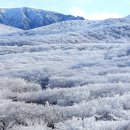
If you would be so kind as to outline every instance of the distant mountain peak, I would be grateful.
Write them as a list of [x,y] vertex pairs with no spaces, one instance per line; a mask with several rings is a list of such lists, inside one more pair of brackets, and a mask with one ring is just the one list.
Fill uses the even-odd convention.
[[35,28],[47,25],[58,22],[70,20],[84,20],[84,18],[79,16],[76,17],[71,15],[66,15],[50,11],[43,10],[41,9],[37,9],[25,7],[21,8],[16,8],[0,9],[0,23],[3,24],[11,26],[22,29],[26,30]]

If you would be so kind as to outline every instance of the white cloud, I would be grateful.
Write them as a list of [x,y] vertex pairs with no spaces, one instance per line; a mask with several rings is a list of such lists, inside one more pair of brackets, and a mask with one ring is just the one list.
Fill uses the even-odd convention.
[[85,11],[81,9],[78,7],[74,7],[70,9],[70,13],[75,16],[81,16],[86,17]]
[[114,12],[94,12],[90,14],[86,14],[85,18],[87,19],[94,20],[102,20],[110,18],[118,18],[122,17],[122,15],[118,13]]
[[95,12],[89,13],[89,14],[85,12],[85,11],[78,7],[74,7],[70,9],[70,14],[74,15],[75,16],[81,16],[87,19],[92,20],[102,20],[110,18],[119,18],[124,17],[122,15],[116,12]]

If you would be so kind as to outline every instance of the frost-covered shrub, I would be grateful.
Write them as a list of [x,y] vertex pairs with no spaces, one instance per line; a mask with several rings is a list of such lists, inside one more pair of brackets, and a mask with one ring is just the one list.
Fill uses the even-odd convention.
[[82,86],[81,88],[81,86],[70,88],[61,88],[47,89],[44,91],[30,92],[19,94],[17,96],[17,100],[20,101],[30,102],[34,103],[45,104],[45,102],[49,102],[51,104],[56,105],[56,104],[65,106],[69,105],[73,105],[75,103],[79,103],[83,101],[83,100],[88,101],[93,100],[95,98],[103,97],[107,97],[107,96],[111,97],[117,94],[121,95],[129,91],[130,91],[129,83],[125,84],[125,85],[122,83],[111,83],[113,84],[108,83],[106,84],[97,84]]
[[100,121],[96,122],[95,118],[83,118],[85,119],[77,118],[74,117],[70,120],[66,120],[68,121],[61,122],[56,125],[56,130],[127,130],[128,122],[126,121],[118,121],[114,122],[106,121]]
[[54,78],[50,79],[50,80],[47,87],[53,88],[57,88],[55,87],[60,88],[64,88],[68,87],[68,88],[76,86],[79,81],[78,82],[75,78],[65,77],[62,78],[61,76],[61,78],[57,77],[58,78]]
[[15,101],[17,101],[17,95],[21,93],[21,94],[23,93],[36,91],[34,92],[39,91],[41,90],[41,86],[37,84],[33,83],[30,83],[22,79],[14,78],[0,78],[0,99],[11,99]]
[[16,93],[17,91],[17,93],[26,92],[37,91],[41,89],[40,85],[32,83],[30,83],[22,79],[12,78],[0,78],[0,90],[2,90],[6,89]]
[[34,124],[36,125],[23,126],[15,126],[11,129],[8,130],[52,130],[52,129],[47,127],[47,125]]
[[17,100],[19,101],[34,102],[32,103],[46,104],[44,103],[49,102],[51,104],[56,105],[56,104],[64,106],[71,105],[75,104],[73,103],[78,103],[84,100],[86,100],[86,102],[89,98],[90,100],[89,92],[86,86],[86,89],[83,89],[79,87],[80,88],[76,88],[60,89],[54,88],[56,89],[46,89],[46,91],[31,92],[17,95]]
[[28,70],[24,70],[16,72],[15,71],[13,75],[15,76],[13,77],[16,77],[22,78],[30,82],[34,82],[40,84],[43,89],[47,88],[46,87],[47,84],[48,86],[49,81],[49,77],[48,70],[40,68],[40,69],[29,70],[28,72]]

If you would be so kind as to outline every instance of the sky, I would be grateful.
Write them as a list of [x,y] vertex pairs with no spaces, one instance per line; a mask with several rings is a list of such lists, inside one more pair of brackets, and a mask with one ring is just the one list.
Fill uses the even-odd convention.
[[116,18],[123,17],[129,15],[130,15],[130,0],[0,0],[0,8],[7,8],[24,7],[29,7],[53,11],[65,14],[71,14],[75,16],[82,16],[86,18],[87,19],[96,20],[100,20],[110,18]]

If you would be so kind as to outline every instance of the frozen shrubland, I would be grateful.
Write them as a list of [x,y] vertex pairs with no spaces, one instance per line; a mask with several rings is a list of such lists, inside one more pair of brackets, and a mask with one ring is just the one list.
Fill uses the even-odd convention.
[[82,20],[60,22],[55,24],[26,31],[19,31],[0,34],[0,130],[52,130],[50,129],[58,130],[130,130],[130,53],[130,18],[127,17],[119,19],[109,19],[102,21],[91,21],[87,20],[81,21]]

